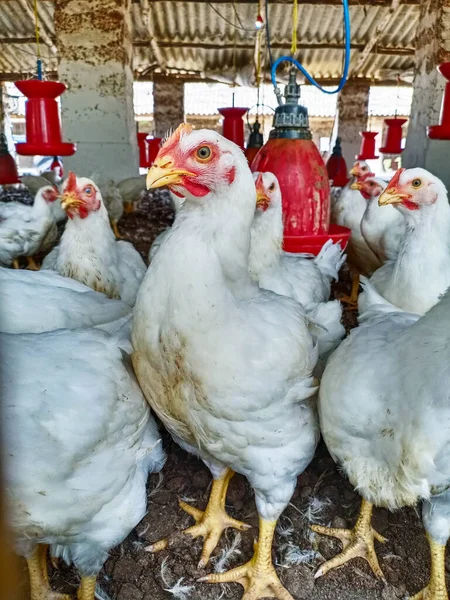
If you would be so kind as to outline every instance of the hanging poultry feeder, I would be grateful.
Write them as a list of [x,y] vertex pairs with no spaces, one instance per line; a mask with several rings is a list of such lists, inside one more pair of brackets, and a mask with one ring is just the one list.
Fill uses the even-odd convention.
[[273,125],[274,129],[270,133],[269,140],[261,149],[251,165],[253,171],[271,171],[277,176],[282,193],[284,232],[283,250],[290,252],[307,252],[317,255],[325,242],[330,239],[346,247],[350,234],[350,229],[330,224],[330,189],[327,171],[320,153],[312,140],[306,107],[299,105],[300,87],[296,82],[296,69],[291,69],[288,83],[285,88],[285,103],[276,107]]
[[66,86],[60,82],[34,80],[15,81],[16,86],[27,98],[25,109],[26,129],[26,142],[16,144],[16,149],[19,155],[64,156],[72,156],[76,150],[76,144],[62,142],[61,124],[58,105],[56,99],[66,90]]
[[148,154],[148,146],[146,141],[148,134],[141,132],[137,132],[137,140],[139,152],[139,168],[145,168],[149,167]]
[[341,141],[339,137],[337,137],[336,142],[331,155],[327,162],[326,167],[330,181],[331,181],[333,186],[338,187],[345,187],[349,180],[347,176],[347,167],[346,162],[342,154]]
[[155,160],[161,146],[162,138],[154,138],[147,135],[146,141],[147,147],[147,151],[148,167],[151,167]]
[[0,133],[0,185],[7,185],[21,183],[18,175],[17,166],[13,158],[9,152],[6,137],[4,133]]
[[223,126],[223,136],[227,139],[234,142],[244,150],[244,140],[245,138],[243,117],[248,110],[248,108],[238,107],[227,107],[218,109],[218,112],[224,117]]
[[262,133],[260,132],[261,124],[256,120],[252,126],[249,138],[245,152],[246,157],[250,166],[253,160],[259,151],[260,148],[264,145],[264,141]]
[[429,126],[427,129],[428,138],[433,139],[450,140],[450,61],[439,65],[437,68],[440,73],[447,81],[442,100],[440,116],[440,124]]
[[362,139],[360,150],[360,154],[356,156],[357,160],[371,160],[380,158],[375,153],[375,148],[376,142],[375,138],[378,134],[377,132],[369,131],[360,132]]
[[64,175],[63,165],[61,160],[57,157],[59,156],[54,156],[53,160],[50,166],[50,170],[55,172],[58,177],[62,179]]
[[397,118],[393,118],[389,119],[385,119],[384,122],[387,128],[384,146],[378,150],[383,154],[401,154],[403,150],[402,147],[402,127],[407,121],[407,119]]

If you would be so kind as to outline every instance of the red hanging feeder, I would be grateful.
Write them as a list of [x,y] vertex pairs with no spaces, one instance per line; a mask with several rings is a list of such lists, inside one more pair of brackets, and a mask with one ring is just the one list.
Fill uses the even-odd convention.
[[376,132],[368,131],[364,131],[360,133],[362,139],[361,146],[359,155],[356,156],[357,160],[371,160],[380,158],[375,153],[375,148],[376,142],[375,137],[379,134]]
[[427,129],[428,138],[433,139],[450,140],[450,61],[439,65],[437,68],[440,73],[447,81],[442,100],[440,118],[440,124],[429,126]]
[[244,131],[244,122],[242,118],[248,110],[248,108],[236,107],[219,108],[218,111],[224,118],[223,125],[223,136],[228,139],[234,142],[244,150],[244,140],[245,136]]
[[345,187],[349,180],[347,176],[347,167],[345,159],[342,155],[341,142],[339,136],[337,139],[331,155],[327,162],[326,167],[331,184],[336,187]]
[[62,163],[57,156],[54,156],[53,160],[50,166],[50,170],[55,172],[59,178],[63,178],[64,174],[63,165]]
[[395,118],[385,119],[384,122],[387,128],[384,146],[378,150],[383,154],[401,154],[403,151],[401,143],[402,143],[402,127],[407,121],[407,119]]
[[4,133],[0,133],[0,185],[5,185],[21,183],[18,175],[17,166],[13,158],[9,152],[6,137]]
[[150,168],[155,160],[161,146],[162,138],[155,138],[147,136],[146,140],[147,148],[148,162],[147,166]]
[[139,152],[139,168],[146,168],[149,166],[148,155],[148,147],[146,141],[148,133],[138,132],[137,135],[137,140]]
[[345,247],[351,234],[349,229],[330,224],[330,190],[328,177],[324,162],[317,148],[313,142],[309,128],[308,113],[306,108],[298,104],[300,93],[300,87],[296,82],[295,69],[291,69],[289,82],[285,89],[286,102],[277,107],[274,118],[274,128],[270,133],[269,140],[259,151],[251,166],[252,171],[271,171],[277,176],[282,193],[284,232],[283,250],[290,252],[307,252],[317,255],[325,242],[330,239]]
[[76,150],[76,145],[72,143],[66,143],[62,141],[61,126],[59,111],[56,99],[66,90],[66,86],[60,82],[33,80],[15,81],[16,86],[27,98],[25,110],[26,126],[26,142],[16,144],[17,153],[21,155],[64,156],[72,156]]

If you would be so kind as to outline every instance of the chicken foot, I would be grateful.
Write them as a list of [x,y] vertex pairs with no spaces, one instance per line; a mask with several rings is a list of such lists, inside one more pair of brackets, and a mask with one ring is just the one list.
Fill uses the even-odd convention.
[[446,585],[445,552],[447,546],[436,543],[428,534],[427,536],[431,553],[431,575],[429,585],[419,592],[410,598],[410,600],[448,600]]
[[380,567],[374,546],[374,540],[384,543],[386,539],[374,530],[371,525],[371,521],[373,506],[372,504],[363,499],[359,515],[356,524],[352,530],[344,529],[330,528],[312,524],[311,528],[315,533],[338,538],[342,543],[343,547],[343,551],[335,557],[321,565],[316,573],[315,578],[325,575],[329,571],[334,568],[342,566],[351,559],[358,557],[364,558],[369,564],[377,578],[385,580],[384,575]]
[[[233,528],[242,531],[248,530],[251,526],[235,519],[231,517],[226,513],[225,506],[226,495],[229,483],[234,474],[231,469],[227,469],[222,477],[213,481],[212,487],[207,507],[204,512],[179,499],[179,507],[195,519],[196,524],[187,529],[182,533],[189,535],[193,538],[201,537],[205,538],[204,544],[198,568],[202,568],[206,566],[212,553],[218,544],[224,530],[228,528]],[[169,539],[165,538],[154,543],[145,549],[151,552],[156,552],[166,549],[169,545]]]
[[77,598],[79,600],[95,600],[95,592],[97,577],[95,576],[90,577],[82,577],[80,585],[78,589]]
[[14,270],[15,269],[20,269],[20,264],[18,258],[14,258],[12,262]]
[[26,256],[28,264],[27,269],[35,271],[39,271],[40,269],[40,268],[37,264],[32,256]]
[[347,304],[350,310],[356,310],[358,307],[358,295],[360,283],[360,276],[358,272],[354,272],[352,275],[352,285],[350,295],[340,295],[339,298],[340,302]]
[[[47,564],[47,557],[48,545],[37,545],[32,555],[27,560],[30,582],[30,588],[31,592],[30,596],[31,600],[71,600],[71,596],[69,595],[57,593],[51,590],[49,583]],[[81,600],[92,600],[87,598]]]
[[284,587],[279,580],[272,562],[272,546],[274,534],[276,526],[276,521],[266,521],[260,517],[259,524],[259,538],[254,548],[254,554],[251,560],[243,565],[221,574],[211,574],[201,578],[197,581],[208,583],[224,583],[235,582],[241,584],[244,588],[245,592],[242,600],[256,600],[267,597],[276,598],[279,600],[293,600],[292,596]]

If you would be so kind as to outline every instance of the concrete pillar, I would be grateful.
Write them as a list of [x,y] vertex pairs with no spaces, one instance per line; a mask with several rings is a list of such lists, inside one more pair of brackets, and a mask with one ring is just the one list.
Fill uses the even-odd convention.
[[64,161],[65,171],[72,170],[80,175],[88,176],[94,172],[117,181],[138,174],[138,154],[133,102],[132,42],[130,16],[130,0],[55,0],[54,18],[59,60],[58,78],[69,87],[62,97],[62,121],[65,140],[77,142],[77,153],[72,157],[67,157]]
[[430,140],[427,136],[426,127],[430,125],[439,123],[440,110],[445,80],[436,70],[436,66],[441,63],[450,61],[450,0],[422,0],[420,16],[416,36],[415,74],[414,89],[410,120],[405,150],[402,157],[402,166],[407,168],[422,167],[427,169],[441,179],[450,189],[450,171],[449,167],[450,141]]
[[355,81],[350,80],[339,94],[337,109],[337,134],[341,139],[341,143],[343,154],[349,169],[355,161],[355,156],[359,153],[361,142],[361,138],[359,132],[365,130],[367,126],[368,115],[369,93],[370,87],[366,84],[361,84]]
[[155,137],[164,137],[168,130],[177,128],[180,123],[184,122],[184,85],[183,81],[164,76],[155,76],[153,88],[154,106],[154,119]]

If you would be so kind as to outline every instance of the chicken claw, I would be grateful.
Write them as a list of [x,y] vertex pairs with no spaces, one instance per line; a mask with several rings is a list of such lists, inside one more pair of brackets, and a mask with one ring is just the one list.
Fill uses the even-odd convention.
[[272,562],[272,543],[276,522],[265,521],[260,518],[260,529],[259,540],[255,545],[254,554],[251,560],[243,565],[221,574],[211,574],[201,578],[197,581],[208,583],[226,583],[233,582],[238,583],[244,587],[245,592],[242,600],[256,600],[267,597],[276,598],[279,600],[294,600],[290,593],[286,590],[279,580]]
[[374,540],[384,543],[386,539],[374,530],[371,526],[371,520],[373,505],[363,499],[359,515],[355,526],[352,530],[332,528],[325,527],[317,525],[312,525],[311,528],[315,533],[338,538],[343,544],[343,551],[335,557],[321,565],[315,575],[315,579],[324,575],[329,571],[334,568],[342,566],[351,559],[358,557],[364,558],[368,562],[376,577],[385,581],[384,575],[380,567],[374,546]]
[[28,264],[27,268],[28,270],[39,271],[40,269],[40,268],[36,263],[33,257],[32,256],[28,256],[27,259]]
[[359,291],[360,279],[359,274],[355,274],[352,278],[352,284],[351,291],[350,295],[339,295],[338,298],[340,302],[347,305],[347,310],[358,310],[358,295]]
[[48,546],[44,545],[38,545],[32,555],[27,560],[29,573],[31,594],[30,595],[31,600],[72,600],[71,596],[54,592],[53,592],[50,587],[48,578],[46,556],[47,557]]
[[428,534],[427,536],[431,553],[431,576],[429,585],[415,595],[410,597],[410,600],[448,600],[446,585],[445,551],[446,547],[447,546],[436,543]]
[[[226,513],[225,506],[226,495],[229,483],[234,473],[232,470],[228,469],[222,477],[213,481],[210,497],[205,511],[196,508],[179,499],[179,507],[196,520],[196,525],[190,527],[182,533],[189,535],[193,538],[204,537],[205,540],[200,560],[198,564],[199,569],[204,567],[208,564],[210,556],[216,547],[224,530],[228,528],[233,528],[244,532],[252,527],[231,517]],[[169,545],[169,540],[168,538],[157,541],[145,549],[153,553],[166,549]]]

